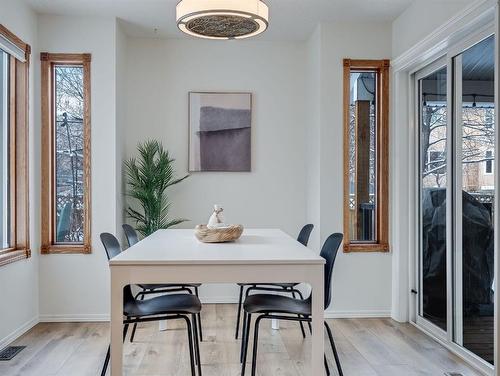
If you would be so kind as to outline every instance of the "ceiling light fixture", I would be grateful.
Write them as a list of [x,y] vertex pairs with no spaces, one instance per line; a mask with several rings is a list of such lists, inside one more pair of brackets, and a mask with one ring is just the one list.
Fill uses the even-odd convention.
[[177,4],[176,11],[176,15],[177,25],[182,32],[200,38],[225,40],[232,39],[241,39],[251,37],[260,34],[266,30],[268,26],[269,11],[267,5],[261,0],[188,0],[182,0]]

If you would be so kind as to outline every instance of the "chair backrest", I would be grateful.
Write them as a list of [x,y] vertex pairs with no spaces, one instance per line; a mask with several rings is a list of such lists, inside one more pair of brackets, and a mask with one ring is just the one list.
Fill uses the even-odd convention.
[[[101,241],[105,249],[108,261],[116,256],[121,253],[122,249],[118,240],[115,236],[109,233],[101,233],[100,235]],[[132,293],[130,285],[124,286],[124,303],[133,301],[135,300]]]
[[312,224],[306,224],[301,230],[298,235],[297,240],[298,241],[305,246],[307,246],[309,239],[311,233],[314,227],[314,225]]
[[134,245],[139,241],[137,232],[135,230],[131,225],[127,224],[123,224],[122,227],[126,236],[129,247],[130,247]]
[[326,259],[325,268],[324,280],[325,286],[325,303],[324,308],[327,309],[331,302],[331,283],[334,265],[337,254],[341,244],[343,240],[343,234],[339,233],[334,233],[327,238],[321,250],[320,256]]
[[115,236],[109,233],[101,233],[100,237],[103,245],[105,249],[107,255],[108,261],[115,257],[116,256],[122,252],[121,247],[119,243],[119,242]]

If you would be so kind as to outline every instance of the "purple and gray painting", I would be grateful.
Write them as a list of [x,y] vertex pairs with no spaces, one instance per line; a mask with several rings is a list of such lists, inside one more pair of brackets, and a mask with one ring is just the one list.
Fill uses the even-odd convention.
[[[251,105],[250,94],[201,94],[210,98],[197,98],[191,102],[191,106],[200,104],[198,108],[191,108],[191,121],[190,170],[195,171],[251,171]],[[240,98],[223,98],[227,96],[243,96]],[[221,105],[216,105],[218,100]]]

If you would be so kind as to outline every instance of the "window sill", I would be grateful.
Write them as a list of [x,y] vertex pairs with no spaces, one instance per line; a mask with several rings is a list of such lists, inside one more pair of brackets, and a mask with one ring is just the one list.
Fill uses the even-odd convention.
[[13,250],[7,251],[4,253],[0,254],[0,266],[6,265],[17,261],[29,258],[31,253],[30,250],[24,249],[20,249],[22,250]]
[[76,245],[66,244],[58,244],[56,245],[51,245],[41,246],[41,254],[91,254],[91,245],[84,245],[80,244]]
[[344,243],[344,253],[350,253],[371,252],[375,252],[386,253],[390,251],[389,246],[389,244],[373,243],[366,244],[360,243]]

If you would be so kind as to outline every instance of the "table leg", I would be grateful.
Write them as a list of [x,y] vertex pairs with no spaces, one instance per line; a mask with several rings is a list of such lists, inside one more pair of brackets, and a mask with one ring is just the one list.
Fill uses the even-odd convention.
[[323,375],[325,371],[323,370],[324,342],[323,324],[324,318],[324,288],[323,265],[321,265],[321,269],[317,271],[312,277],[310,282],[312,289],[312,343],[311,366],[311,376]]
[[111,376],[122,376],[123,345],[123,286],[122,282],[119,278],[118,273],[111,268]]

